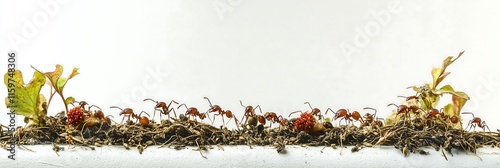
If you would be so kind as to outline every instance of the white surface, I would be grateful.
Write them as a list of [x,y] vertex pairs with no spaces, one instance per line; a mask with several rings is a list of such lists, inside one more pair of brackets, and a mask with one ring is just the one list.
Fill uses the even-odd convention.
[[[60,157],[53,151],[51,146],[26,146],[35,152],[18,149],[18,160],[13,161],[2,158],[0,162],[4,167],[75,167],[83,165],[87,167],[198,167],[311,167],[434,167],[500,167],[500,150],[496,148],[482,148],[478,150],[477,156],[455,151],[453,156],[446,152],[448,162],[442,156],[441,152],[430,148],[426,148],[430,155],[411,154],[407,157],[403,157],[402,153],[393,147],[387,147],[365,148],[353,154],[349,148],[345,148],[340,156],[340,148],[334,149],[330,148],[289,146],[286,147],[287,154],[278,154],[274,147],[255,147],[251,149],[247,146],[225,146],[224,151],[216,149],[202,152],[208,159],[202,158],[198,151],[193,151],[192,147],[182,150],[152,147],[147,148],[142,155],[134,148],[128,151],[121,146],[96,148],[95,152],[85,147],[77,147],[69,150],[65,145],[65,150],[59,152]],[[6,153],[3,149],[1,153]]]
[[[142,103],[142,99],[148,97],[163,101],[176,100],[204,111],[209,105],[202,97],[209,96],[212,102],[232,111],[240,118],[244,111],[237,100],[242,100],[245,105],[260,105],[264,111],[273,111],[285,115],[292,111],[309,109],[303,102],[308,101],[325,112],[325,108],[359,110],[367,106],[379,109],[379,116],[388,116],[391,109],[387,104],[402,101],[395,96],[413,94],[406,87],[431,82],[430,69],[434,66],[439,66],[445,57],[466,50],[465,55],[447,70],[453,72],[442,84],[452,83],[455,89],[469,93],[471,100],[463,111],[472,111],[487,122],[492,130],[500,127],[498,108],[500,72],[498,65],[500,25],[496,16],[500,16],[499,1],[396,1],[317,1],[313,3],[300,0],[266,0],[240,1],[213,0],[200,2],[192,0],[146,1],[59,1],[49,0],[27,1],[14,1],[0,0],[0,54],[5,55],[8,51],[18,48],[19,59],[19,69],[23,70],[27,82],[33,71],[29,66],[32,65],[43,71],[51,71],[57,63],[64,65],[67,74],[72,67],[79,67],[81,74],[69,82],[65,89],[65,94],[102,107],[106,114],[113,114],[118,121],[118,111],[106,109],[113,105],[152,112],[153,102]],[[361,34],[366,26],[373,26],[371,36],[366,44],[356,45],[353,40]],[[392,10],[395,2],[396,7],[388,21],[381,22],[371,14]],[[359,52],[348,55],[342,53],[341,44],[348,44],[359,48]],[[63,109],[59,98],[55,98],[48,115],[53,115]],[[19,35],[27,40],[16,46],[8,40],[13,35]],[[22,35],[26,26],[33,23],[33,16],[37,19],[34,32]],[[38,3],[56,4],[48,10]],[[5,56],[0,59],[0,67],[6,67]],[[0,123],[7,123],[6,117],[0,117]],[[0,89],[0,95],[6,95],[6,89]],[[465,123],[473,116],[464,116]],[[48,86],[42,91],[48,96]],[[0,103],[0,108],[5,109],[4,103]],[[19,118],[18,126],[23,124]]]

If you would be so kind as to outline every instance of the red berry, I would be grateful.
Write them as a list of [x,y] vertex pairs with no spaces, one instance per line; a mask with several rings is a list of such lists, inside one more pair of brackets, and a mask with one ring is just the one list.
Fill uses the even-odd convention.
[[82,108],[78,106],[72,109],[67,113],[68,119],[68,124],[75,127],[81,124],[84,120],[85,119],[84,112],[83,108]]
[[302,114],[301,114],[299,118],[296,119],[295,124],[295,129],[296,129],[300,131],[307,131],[312,129],[316,123],[316,119],[312,113],[307,112]]

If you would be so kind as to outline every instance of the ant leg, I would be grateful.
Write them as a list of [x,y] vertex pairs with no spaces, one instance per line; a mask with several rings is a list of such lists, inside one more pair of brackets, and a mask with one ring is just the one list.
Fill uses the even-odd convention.
[[[246,114],[244,115],[243,116],[241,120],[242,122],[243,120],[246,125],[246,119],[245,121],[242,119],[245,119]],[[247,118],[248,120],[248,117]]]
[[483,120],[481,125],[483,126],[483,131],[485,126],[487,129],[488,127],[489,132],[491,132],[491,131],[485,121],[484,122]]
[[467,131],[470,131],[471,126],[472,128],[471,122],[472,124],[472,120],[471,119],[468,123],[468,125],[464,128],[466,129],[470,126],[469,130]]
[[329,112],[327,111],[332,111],[330,112],[335,113],[331,108],[328,108],[325,113],[325,115]]
[[221,115],[222,121],[222,126],[226,125],[227,128],[227,124],[225,124],[224,119],[224,115]]
[[229,118],[228,122],[225,123],[226,127],[227,126],[229,122],[230,122],[232,118]]
[[[212,123],[212,127],[213,125],[215,120],[215,116],[216,114],[213,115],[213,120],[211,121]],[[206,117],[209,118],[211,117]]]
[[177,116],[175,111],[172,107],[168,113],[170,113],[170,111],[173,111],[175,119],[176,117],[177,119]]
[[262,114],[262,111],[260,105],[257,105],[254,109],[254,110],[258,108],[259,108],[260,113]]

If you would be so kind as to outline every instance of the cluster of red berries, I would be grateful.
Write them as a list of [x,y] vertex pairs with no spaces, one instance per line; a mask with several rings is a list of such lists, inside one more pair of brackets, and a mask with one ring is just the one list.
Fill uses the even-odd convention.
[[310,130],[313,128],[317,121],[313,114],[308,112],[307,112],[300,114],[300,117],[295,120],[295,129],[299,131],[305,131]]
[[76,106],[67,113],[68,120],[68,124],[75,127],[81,124],[85,119],[84,113],[84,109],[79,106]]

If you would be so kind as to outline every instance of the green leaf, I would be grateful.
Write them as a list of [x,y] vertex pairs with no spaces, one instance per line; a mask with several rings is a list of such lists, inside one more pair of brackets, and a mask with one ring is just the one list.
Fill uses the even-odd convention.
[[[61,97],[65,104],[66,111],[68,111],[68,104],[66,103],[66,99],[64,98],[63,91],[64,87],[69,79],[70,79],[79,74],[78,69],[79,68],[73,68],[73,69],[72,73],[68,76],[68,78],[61,77],[61,76],[63,72],[63,67],[57,63],[56,68],[53,72],[48,72],[44,73],[45,75],[49,80],[51,85],[54,89],[56,93],[58,93]],[[38,70],[32,66],[32,68],[39,72],[43,73],[42,72]],[[50,95],[52,96],[48,99],[51,99],[53,95]]]
[[[459,96],[454,95],[452,96],[453,108],[454,113],[455,111],[454,115],[456,116],[460,116],[460,112],[463,107],[468,100],[469,99],[465,99]],[[461,92],[464,94],[466,93]]]
[[16,70],[11,78],[9,71],[4,75],[4,79],[5,85],[9,88],[9,84],[14,85],[15,94],[13,98],[6,97],[5,102],[6,106],[15,111],[16,114],[31,118],[35,122],[33,123],[38,123],[38,117],[40,112],[39,107],[43,102],[40,99],[40,92],[41,88],[45,83],[45,77],[42,73],[38,72],[34,72],[32,80],[26,85],[24,85],[23,77],[21,71]]
[[65,103],[68,104],[73,104],[75,101],[76,100],[72,97],[68,97],[67,99],[66,97]]
[[469,100],[470,99],[468,95],[466,93],[459,91],[455,91],[451,85],[446,85],[444,86],[438,90],[433,92],[434,94],[441,95],[445,93],[460,97],[461,98],[467,100]]
[[436,67],[432,69],[431,73],[433,78],[433,82],[432,87],[431,89],[435,89],[439,83],[440,81],[438,82],[440,75],[441,77],[442,72],[443,72],[441,68],[436,68]]
[[453,105],[451,104],[452,103],[448,104],[443,107],[444,111],[445,114],[449,116],[454,116],[455,114],[453,109]]
[[470,98],[465,92],[457,91],[452,95],[457,96],[461,98],[466,100],[470,100]]
[[63,77],[62,77],[58,79],[56,85],[54,86],[56,86],[58,91],[62,92],[65,85],[67,81],[67,79]]

